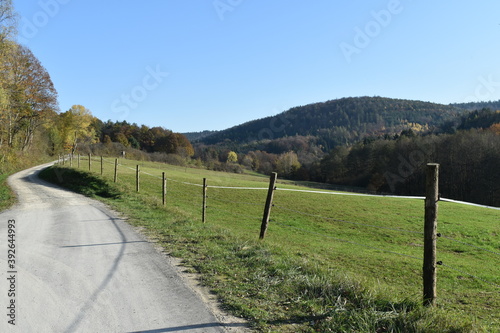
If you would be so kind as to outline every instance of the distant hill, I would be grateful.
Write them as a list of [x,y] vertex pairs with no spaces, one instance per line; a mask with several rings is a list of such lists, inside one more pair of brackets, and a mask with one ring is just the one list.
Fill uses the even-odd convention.
[[496,101],[484,102],[480,102],[460,103],[450,104],[450,106],[457,107],[466,110],[470,111],[479,110],[484,108],[488,108],[492,110],[500,110],[500,100]]
[[199,141],[205,144],[226,144],[230,145],[250,143],[255,141],[270,140],[293,136],[311,136],[317,138],[317,142],[326,149],[336,146],[357,141],[365,137],[399,133],[404,130],[411,129],[418,132],[425,129],[439,126],[444,122],[454,120],[463,113],[465,109],[450,105],[445,105],[419,101],[386,98],[380,97],[358,97],[354,98],[345,98],[295,107],[278,115],[252,121],[200,138]]
[[207,131],[198,132],[194,132],[182,133],[184,136],[188,138],[188,140],[193,141],[201,140],[202,139],[208,136],[218,133],[218,131],[213,131],[205,130]]

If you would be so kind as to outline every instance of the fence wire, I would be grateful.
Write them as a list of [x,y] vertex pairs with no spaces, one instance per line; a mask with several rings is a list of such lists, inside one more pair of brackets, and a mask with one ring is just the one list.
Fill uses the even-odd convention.
[[268,188],[264,188],[246,187],[237,187],[219,186],[213,186],[209,185],[208,188],[221,189],[227,189],[244,190],[268,190]]
[[305,190],[293,189],[281,188],[277,187],[276,190],[281,191],[297,192],[304,193],[324,194],[333,195],[355,196],[368,197],[374,197],[383,198],[381,197],[389,198],[412,199],[424,200],[425,198],[426,197],[414,196],[405,196],[383,195],[370,194],[352,193],[345,192],[325,191],[321,191]]

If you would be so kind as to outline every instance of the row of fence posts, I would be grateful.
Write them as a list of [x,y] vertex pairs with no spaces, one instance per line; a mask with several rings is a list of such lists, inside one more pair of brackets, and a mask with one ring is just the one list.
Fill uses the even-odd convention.
[[[162,203],[164,207],[166,205],[167,185],[167,180],[165,172],[162,172]],[[136,164],[136,192],[140,192],[140,166]],[[113,181],[117,184],[118,178],[118,158],[115,158],[114,168],[114,172]],[[100,160],[100,174],[103,175],[104,173],[104,159],[101,155]],[[60,155],[58,159],[59,164],[65,165],[66,161],[66,156],[62,156]],[[92,163],[91,159],[92,155],[88,153],[88,168],[91,172]],[[70,167],[74,166],[73,165],[74,156],[70,154],[67,159],[69,160]],[[80,168],[80,154],[77,154],[78,168]]]
[[[439,193],[439,164],[427,163],[426,178],[425,217],[424,226],[424,247],[423,270],[423,302],[425,306],[434,306],[437,295],[437,285],[436,280],[437,272],[436,267],[441,263],[436,261],[436,246],[438,234],[437,231],[437,224]],[[271,173],[269,184],[260,231],[259,239],[264,240],[270,219],[277,179],[277,173]],[[202,195],[202,214],[201,219],[203,223],[207,223],[207,188],[208,190],[207,178],[203,178]],[[166,206],[167,186],[167,179],[164,171],[162,174],[162,205]],[[136,192],[140,192],[140,166],[136,164]],[[118,167],[118,159],[115,159],[114,168],[114,182],[117,183]],[[91,153],[88,156],[88,164],[89,172],[91,169]],[[103,159],[101,156],[101,176],[104,172]],[[80,156],[78,153],[78,168],[80,168]],[[71,167],[73,157],[70,155],[69,159]],[[61,164],[65,165],[65,159],[63,156]]]

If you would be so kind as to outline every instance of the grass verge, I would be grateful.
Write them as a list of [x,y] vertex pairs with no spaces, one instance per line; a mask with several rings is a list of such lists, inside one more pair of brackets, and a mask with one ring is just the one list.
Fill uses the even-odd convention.
[[19,171],[48,162],[52,159],[48,156],[29,152],[25,153],[9,151],[11,152],[2,151],[0,155],[3,157],[0,163],[0,212],[6,210],[16,203],[16,198],[14,194],[7,184],[7,178],[11,175]]
[[4,211],[15,203],[15,199],[14,195],[11,190],[8,186],[7,183],[7,179],[9,175],[10,174],[0,174],[0,211]]
[[[298,241],[290,230],[284,231],[274,230],[279,241],[263,242],[248,234],[245,228],[238,232],[224,224],[214,224],[224,219],[224,215],[210,218],[214,223],[200,224],[197,211],[180,204],[171,204],[166,208],[145,189],[140,193],[135,193],[130,183],[113,184],[107,177],[101,178],[78,170],[55,167],[44,171],[41,175],[45,179],[101,200],[127,215],[131,224],[146,228],[148,235],[159,242],[171,255],[182,258],[186,266],[201,274],[202,282],[217,294],[225,310],[249,320],[255,329],[265,332],[463,332],[489,332],[492,326],[467,316],[460,310],[438,308],[430,309],[421,307],[421,300],[410,293],[396,292],[385,283],[374,283],[378,278],[369,277],[365,274],[355,274],[355,267],[343,269],[344,265],[323,261],[329,257],[319,253],[311,253],[307,247],[298,244],[295,248],[283,243],[279,237],[287,238]],[[241,185],[245,185],[247,180],[244,175],[241,179]],[[348,261],[340,255],[339,262]],[[361,210],[360,217],[368,212]],[[197,197],[195,192],[190,197]],[[290,223],[301,223],[297,220]]]

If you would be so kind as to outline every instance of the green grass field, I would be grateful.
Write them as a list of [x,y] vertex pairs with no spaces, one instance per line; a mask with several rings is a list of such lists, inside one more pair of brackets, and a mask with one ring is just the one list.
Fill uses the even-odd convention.
[[[438,231],[444,236],[438,239],[438,258],[444,265],[438,267],[438,306],[434,310],[421,307],[422,287],[423,227],[424,204],[422,200],[294,192],[281,189],[314,190],[289,181],[279,181],[271,214],[271,219],[265,240],[258,241],[269,177],[253,174],[230,174],[197,169],[176,167],[163,164],[120,160],[117,185],[112,183],[114,159],[105,159],[103,183],[87,180],[78,184],[77,189],[89,195],[101,193],[102,199],[131,218],[130,223],[143,227],[171,253],[184,259],[187,266],[201,273],[203,282],[215,292],[229,311],[249,319],[256,329],[267,331],[402,332],[492,332],[500,327],[500,222],[500,211],[451,203],[439,202]],[[201,224],[202,178],[207,178],[207,224]],[[162,171],[167,174],[167,206],[161,206]],[[135,166],[138,162],[141,168],[140,193],[135,193]],[[71,187],[73,174],[68,170],[62,177],[61,185]],[[94,175],[100,175],[100,159],[94,159],[91,168]],[[88,170],[88,161],[82,158],[80,170]],[[260,188],[248,189],[213,188],[209,186]]]

